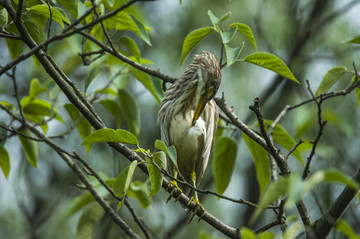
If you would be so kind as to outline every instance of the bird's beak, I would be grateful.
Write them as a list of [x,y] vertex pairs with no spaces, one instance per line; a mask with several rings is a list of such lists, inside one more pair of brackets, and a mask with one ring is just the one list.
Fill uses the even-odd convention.
[[192,126],[194,126],[195,123],[200,116],[207,102],[207,91],[205,92],[201,95],[200,100],[197,105],[195,109],[195,111],[192,122]]

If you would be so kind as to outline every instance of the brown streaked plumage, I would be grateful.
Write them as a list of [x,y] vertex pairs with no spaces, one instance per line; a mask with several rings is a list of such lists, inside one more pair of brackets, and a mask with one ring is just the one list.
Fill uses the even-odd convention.
[[[204,51],[200,54],[195,56],[192,62],[185,70],[182,76],[165,92],[158,114],[158,121],[161,131],[161,138],[168,146],[173,145],[177,148],[177,161],[178,169],[184,180],[196,187],[202,178],[209,161],[210,153],[212,148],[217,127],[218,114],[218,110],[213,98],[219,87],[221,80],[221,76],[220,67],[216,56],[208,52]],[[190,196],[190,188],[180,185],[184,193]],[[170,169],[170,173],[174,173],[172,163],[169,161]],[[195,198],[198,203],[197,195],[195,192]]]

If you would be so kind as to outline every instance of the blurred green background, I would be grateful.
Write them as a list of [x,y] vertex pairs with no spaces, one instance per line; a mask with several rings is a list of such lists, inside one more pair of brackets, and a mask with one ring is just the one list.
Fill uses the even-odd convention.
[[[222,83],[217,95],[225,91],[228,104],[234,108],[234,113],[251,127],[256,125],[255,119],[248,107],[255,97],[260,97],[265,118],[274,119],[286,105],[293,105],[310,98],[305,81],[309,80],[314,93],[328,70],[341,64],[352,70],[354,64],[360,69],[360,46],[345,42],[360,34],[359,1],[331,0],[282,0],[228,1],[184,0],[181,6],[178,1],[161,0],[137,3],[145,23],[152,28],[150,34],[151,48],[138,38],[134,37],[141,50],[141,56],[155,62],[151,67],[171,76],[179,77],[194,55],[205,49],[221,57],[221,41],[218,35],[212,34],[199,44],[183,64],[179,66],[182,44],[187,34],[196,28],[212,26],[207,13],[209,9],[218,17],[231,10],[231,15],[224,25],[234,22],[244,23],[251,27],[257,42],[258,51],[274,53],[287,63],[302,85],[285,80],[268,70],[243,62],[222,69]],[[5,147],[10,154],[11,164],[10,174],[7,179],[0,173],[0,238],[76,238],[76,226],[81,214],[80,211],[70,217],[66,215],[78,196],[84,193],[76,186],[77,178],[58,156],[45,145],[41,145],[37,170],[30,166],[25,157],[18,139],[14,137],[6,141]],[[323,116],[328,122],[311,168],[313,172],[318,169],[335,168],[352,176],[359,165],[359,150],[360,114],[356,97],[353,93],[345,97],[331,99],[324,104]],[[167,194],[161,189],[160,193],[152,198],[153,202],[148,209],[143,209],[135,199],[129,199],[137,213],[160,238],[224,238],[205,222],[187,224],[186,214],[179,204],[172,201],[166,203]],[[250,154],[243,141],[240,132],[228,130],[224,134],[236,137],[239,146],[234,174],[225,195],[257,202],[259,195],[255,169]],[[56,140],[63,148],[79,150],[96,170],[114,178],[130,162],[104,144],[94,145],[88,155],[81,144],[82,140],[76,130],[65,138]],[[156,124],[156,116],[159,105],[152,95],[134,79],[118,79],[117,85],[125,84],[139,102],[141,117],[140,146],[153,150],[155,140],[160,138],[159,128]],[[49,45],[49,50],[57,62],[82,91],[92,66],[82,66],[78,53],[81,49],[81,37],[75,36],[63,41]],[[252,209],[245,205],[236,204],[204,194],[200,200],[208,210],[222,221],[234,227],[248,226],[256,229],[270,221],[275,215],[270,211],[265,212],[255,225],[247,225]],[[313,104],[309,104],[288,113],[281,123],[295,139],[313,140],[317,133],[316,109]],[[314,220],[321,216],[321,209],[327,209],[344,186],[323,185],[317,190],[306,196],[305,201]],[[50,78],[41,68],[36,67],[30,58],[18,65],[16,73],[21,96],[27,96],[29,81],[35,77],[44,82]],[[122,231],[113,224],[108,216],[104,215],[96,225],[96,231],[92,238],[123,238]],[[9,79],[2,75],[0,79],[0,99],[17,103],[11,94],[13,89]],[[360,209],[355,204],[345,214],[348,222],[360,232]],[[114,119],[100,104],[93,104],[108,127],[117,127]],[[210,163],[200,187],[215,190]],[[10,59],[5,40],[0,38],[0,63],[4,66]],[[254,51],[249,42],[238,34],[232,44],[239,45],[245,42],[243,57]],[[140,229],[136,226],[127,209],[123,207],[119,212],[122,218],[141,235]],[[99,74],[89,87],[87,93],[107,83],[106,74]],[[332,90],[344,89],[351,83],[352,74],[345,74]],[[61,132],[66,128],[59,122],[52,122],[49,126],[49,135]],[[302,173],[303,167],[291,156],[289,161],[292,171]],[[68,102],[61,93],[55,104],[62,105]],[[138,171],[134,178],[144,181],[146,177]],[[0,111],[0,121],[8,122],[9,118]],[[290,210],[287,215],[297,215],[296,210]],[[342,238],[341,233],[333,232],[338,238]],[[279,233],[280,229],[276,228],[272,232]],[[305,151],[304,158],[310,153]]]

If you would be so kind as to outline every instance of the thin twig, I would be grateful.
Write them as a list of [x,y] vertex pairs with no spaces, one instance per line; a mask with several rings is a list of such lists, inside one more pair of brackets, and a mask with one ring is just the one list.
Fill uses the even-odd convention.
[[116,198],[119,202],[124,200],[125,205],[128,209],[133,217],[135,221],[139,226],[143,232],[146,238],[149,239],[150,237],[148,232],[144,225],[143,221],[137,216],[134,210],[126,198],[122,198],[116,195],[114,192],[108,185],[97,173],[86,161],[86,160],[81,157],[75,150],[73,150],[74,158],[78,160],[81,164],[85,166],[85,167],[89,172],[91,176],[95,177],[100,184],[115,198]]
[[283,224],[282,223],[281,221],[275,221],[270,223],[266,225],[265,225],[260,228],[256,230],[255,231],[256,234],[258,234],[266,231],[272,228],[273,227]]
[[132,230],[120,217],[110,206],[105,200],[105,199],[100,196],[96,190],[88,180],[86,176],[82,170],[72,161],[70,157],[75,157],[71,154],[62,149],[54,142],[38,130],[37,131],[36,127],[26,120],[14,114],[9,110],[1,105],[0,104],[0,108],[4,110],[14,118],[22,123],[22,125],[34,133],[39,139],[43,141],[48,145],[62,158],[85,185],[86,187],[94,197],[95,199],[112,218],[114,222],[122,228],[126,234],[133,238],[137,238],[135,239],[141,238],[136,234]]
[[[51,29],[53,21],[53,14],[52,9],[50,3],[50,2],[51,1],[47,0],[47,3],[50,15],[48,29],[47,35],[47,39],[51,38],[50,37]],[[45,45],[45,51],[47,51],[47,45]]]
[[323,121],[322,118],[322,110],[321,105],[323,101],[322,97],[319,98],[319,100],[316,99],[311,89],[309,81],[307,79],[308,90],[313,98],[317,106],[318,121],[319,127],[318,133],[315,140],[312,143],[313,145],[310,153],[307,159],[307,162],[304,169],[302,178],[304,179],[309,175],[310,171],[310,165],[314,155],[315,155],[316,148],[321,137],[323,132],[324,127],[327,121]]
[[301,139],[293,146],[292,150],[291,148],[290,150],[286,156],[285,155],[285,160],[287,160],[290,155],[305,141]]
[[266,143],[267,148],[269,153],[273,156],[277,164],[281,171],[281,174],[285,176],[286,175],[290,175],[291,173],[289,168],[288,167],[284,157],[281,155],[279,151],[274,145],[271,141],[266,130],[266,129],[263,116],[260,109],[260,100],[259,98],[255,98],[254,102],[254,106],[250,106],[249,108],[254,112],[258,119],[258,122],[260,127],[260,131]]

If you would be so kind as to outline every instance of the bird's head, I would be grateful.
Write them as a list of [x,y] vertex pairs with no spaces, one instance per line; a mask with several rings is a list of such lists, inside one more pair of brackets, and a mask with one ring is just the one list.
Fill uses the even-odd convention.
[[198,68],[198,83],[200,87],[199,90],[199,95],[198,99],[196,103],[194,116],[192,121],[192,125],[194,125],[196,121],[200,116],[207,102],[211,100],[215,95],[220,85],[221,81],[221,73],[219,63],[217,57],[209,52],[203,51],[200,55],[195,55],[194,59],[192,63],[196,64]]

